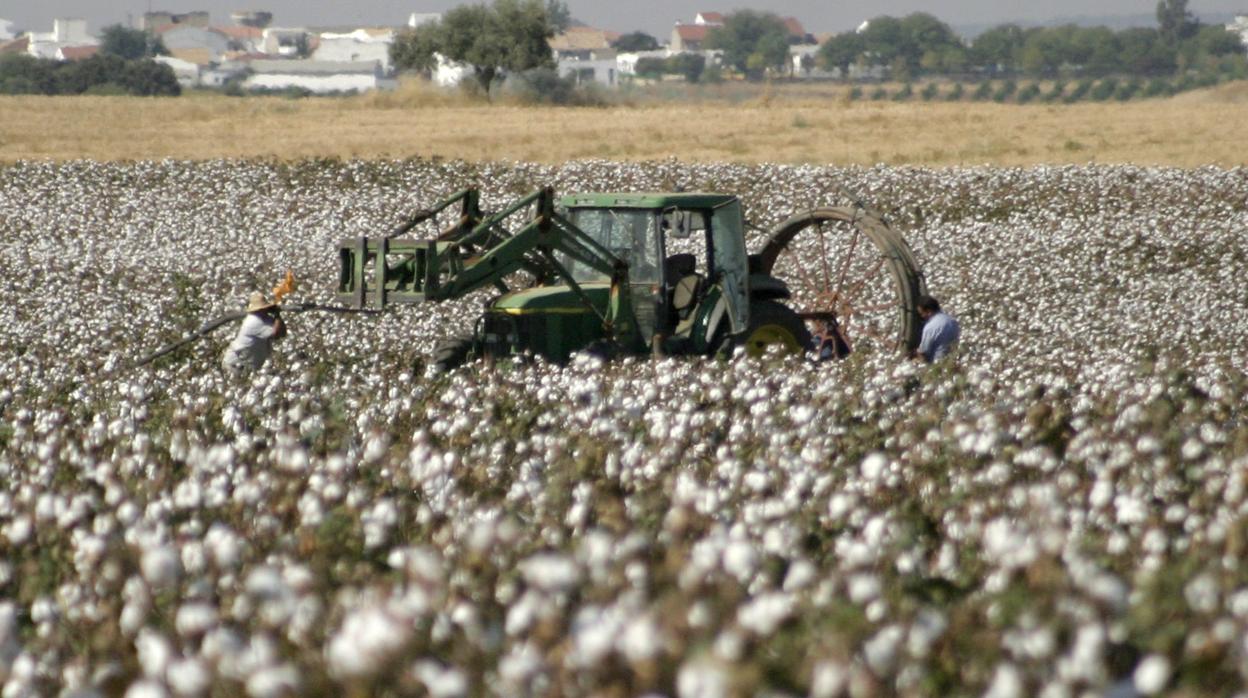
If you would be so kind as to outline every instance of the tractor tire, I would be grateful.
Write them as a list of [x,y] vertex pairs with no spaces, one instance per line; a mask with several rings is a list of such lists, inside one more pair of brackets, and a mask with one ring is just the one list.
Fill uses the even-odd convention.
[[793,309],[781,303],[766,300],[752,302],[750,306],[750,323],[745,331],[730,338],[728,349],[730,355],[738,346],[743,347],[748,355],[757,358],[764,356],[772,346],[779,346],[783,354],[803,354],[812,348],[812,335],[805,323]]
[[446,372],[465,364],[468,360],[473,348],[473,339],[461,336],[444,340],[435,347],[433,354],[433,366],[440,372]]

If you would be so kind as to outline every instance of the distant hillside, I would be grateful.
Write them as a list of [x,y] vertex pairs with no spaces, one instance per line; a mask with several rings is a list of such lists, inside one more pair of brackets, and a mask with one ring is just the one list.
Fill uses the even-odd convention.
[[[1134,27],[1155,27],[1157,23],[1155,14],[1149,13],[1126,15],[1091,15],[1065,16],[1042,20],[1020,20],[1013,22],[1025,27],[1057,26],[1067,24],[1074,24],[1082,26],[1105,26],[1115,30],[1119,30]],[[965,38],[972,38],[986,30],[1009,22],[1002,21],[990,23],[974,23],[955,24],[951,27]],[[1235,17],[1233,12],[1197,12],[1196,15],[1202,24],[1227,24]]]

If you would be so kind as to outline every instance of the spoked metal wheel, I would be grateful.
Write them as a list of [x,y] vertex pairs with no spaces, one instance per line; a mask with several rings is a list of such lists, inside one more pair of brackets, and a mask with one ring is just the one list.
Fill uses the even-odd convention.
[[867,349],[908,352],[917,348],[922,324],[916,310],[917,299],[926,291],[915,257],[902,237],[876,215],[857,207],[831,207],[808,210],[785,221],[772,230],[770,238],[759,254],[761,270],[788,283],[792,296],[790,304],[818,336],[836,331],[848,352]]

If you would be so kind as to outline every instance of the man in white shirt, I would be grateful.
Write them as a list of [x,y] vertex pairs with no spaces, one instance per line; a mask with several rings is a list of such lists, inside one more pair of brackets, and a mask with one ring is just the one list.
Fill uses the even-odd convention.
[[263,293],[255,292],[251,294],[246,310],[248,314],[244,319],[235,338],[223,354],[222,365],[227,371],[239,375],[258,369],[265,363],[271,354],[273,342],[286,336],[286,328],[280,316],[280,308],[275,304],[267,301]]
[[917,303],[917,310],[921,318],[925,321],[919,346],[914,353],[913,358],[932,363],[944,357],[958,342],[960,335],[960,327],[956,319],[941,310],[940,304],[934,297],[924,295]]

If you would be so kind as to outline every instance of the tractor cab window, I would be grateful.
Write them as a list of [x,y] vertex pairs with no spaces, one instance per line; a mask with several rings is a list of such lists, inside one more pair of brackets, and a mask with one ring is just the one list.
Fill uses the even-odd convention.
[[[674,209],[668,209],[661,214],[660,225],[664,233],[665,254],[669,259],[677,254],[686,258],[691,255],[693,260],[692,271],[705,278],[709,275],[710,269],[708,261],[707,218],[704,212]],[[666,279],[667,284],[674,283],[680,279]]]
[[[691,210],[667,209],[660,217],[660,226],[664,233],[665,253],[668,267],[666,283],[672,289],[671,303],[679,318],[685,317],[686,304],[696,305],[712,286],[720,288],[731,331],[736,332],[744,329],[748,321],[747,258],[744,246],[740,203],[734,200],[712,210]],[[687,293],[684,285],[694,289],[693,293]]]
[[[657,228],[653,212],[641,209],[600,209],[578,208],[570,211],[570,219],[573,224],[593,238],[598,244],[629,264],[629,281],[634,284],[654,284],[660,281],[660,252]],[[562,253],[558,255],[560,263],[568,267],[574,279],[579,282],[610,281],[610,276]]]
[[744,244],[743,215],[739,201],[735,199],[718,207],[712,212],[712,246],[715,270],[724,291],[724,297],[728,304],[730,320],[734,332],[743,331],[748,323],[748,290],[747,286],[748,268],[748,256]]

